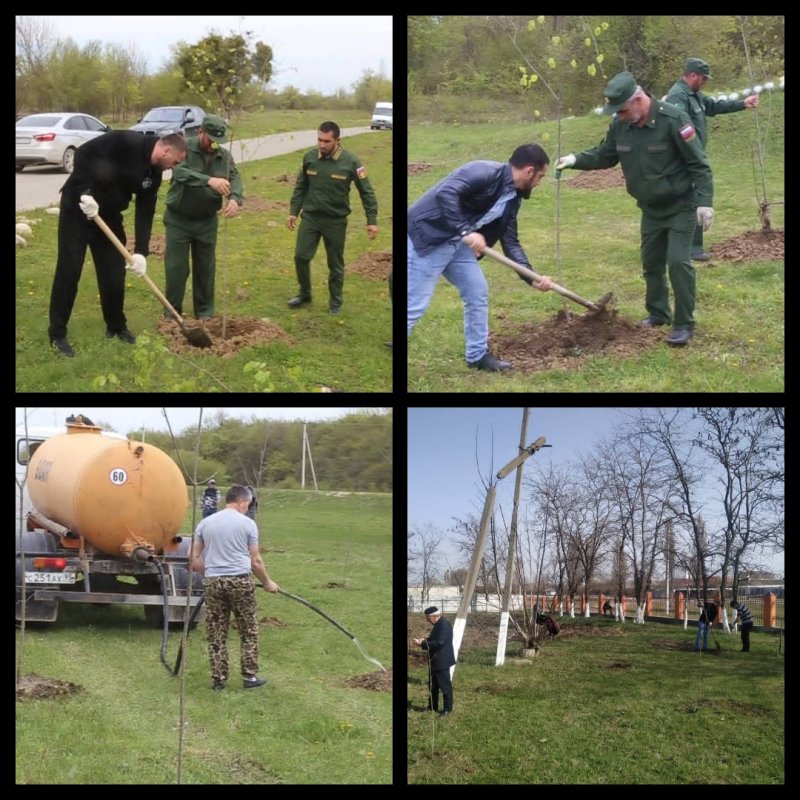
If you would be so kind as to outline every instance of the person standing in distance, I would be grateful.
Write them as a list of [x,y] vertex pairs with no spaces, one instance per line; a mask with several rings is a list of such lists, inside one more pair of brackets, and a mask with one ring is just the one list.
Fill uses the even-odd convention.
[[[759,104],[759,94],[753,94],[742,100],[715,100],[703,94],[700,90],[711,77],[709,64],[700,58],[687,58],[682,77],[671,87],[664,101],[676,106],[689,115],[701,143],[706,149],[708,139],[706,117],[739,111],[749,108],[756,108]],[[703,226],[697,225],[692,243],[692,261],[707,261],[712,257],[703,249]]]
[[144,275],[158,191],[164,170],[172,169],[186,158],[186,143],[179,134],[171,134],[158,139],[132,131],[111,131],[87,142],[76,150],[73,171],[62,187],[58,225],[58,256],[51,292],[49,315],[49,337],[51,345],[64,356],[73,357],[75,353],[67,338],[67,327],[74,305],[87,247],[92,251],[107,336],[133,345],[135,337],[127,327],[124,305],[126,261],[92,219],[99,214],[123,245],[127,241],[121,216],[135,193],[135,252],[130,270],[137,276]]
[[193,570],[205,574],[206,629],[212,676],[212,689],[218,691],[224,688],[229,677],[227,639],[231,612],[236,620],[241,642],[241,671],[244,689],[266,685],[268,679],[258,677],[258,631],[257,610],[252,575],[257,577],[266,591],[277,593],[280,588],[269,576],[259,551],[259,533],[255,522],[245,515],[252,499],[249,490],[242,485],[234,485],[226,493],[226,508],[201,521],[196,528],[192,548]]
[[[413,639],[415,644],[428,651],[429,657],[429,689],[428,710],[436,711],[442,716],[448,715],[452,712],[453,704],[453,696],[450,669],[456,662],[453,647],[453,632],[449,621],[440,614],[438,607],[428,607],[424,611],[428,623],[433,626],[429,636],[424,639]],[[443,710],[439,712],[439,694],[440,690],[443,698]]]
[[296,308],[312,301],[310,267],[321,237],[325,245],[329,274],[329,314],[338,315],[343,304],[344,250],[348,217],[350,213],[349,193],[351,184],[355,182],[367,220],[367,232],[369,239],[375,239],[378,233],[377,218],[378,208],[376,198],[365,169],[356,155],[340,146],[340,128],[335,122],[327,121],[321,124],[318,131],[318,148],[310,150],[304,155],[290,203],[290,214],[287,221],[288,230],[294,230],[298,217],[302,213],[295,249],[295,264],[300,293],[288,301],[289,307]]

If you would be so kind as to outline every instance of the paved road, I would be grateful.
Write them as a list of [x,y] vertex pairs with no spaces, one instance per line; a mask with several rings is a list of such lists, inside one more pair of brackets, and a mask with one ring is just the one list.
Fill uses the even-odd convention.
[[[66,174],[56,167],[28,167],[21,173],[16,173],[16,212],[24,211],[60,204],[60,190],[67,178]],[[267,136],[232,143],[231,151],[237,163],[268,158],[312,147],[316,144],[317,130],[305,130]],[[368,126],[341,129],[342,137],[371,132]],[[164,175],[165,180],[170,177],[172,171],[166,171]]]

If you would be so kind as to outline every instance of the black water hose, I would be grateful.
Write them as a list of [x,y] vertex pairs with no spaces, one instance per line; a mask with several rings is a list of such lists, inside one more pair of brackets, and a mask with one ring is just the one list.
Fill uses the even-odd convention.
[[278,593],[295,600],[307,606],[320,615],[348,636],[350,639],[355,640],[355,636],[334,619],[320,609],[309,601],[299,596],[292,594],[281,589],[278,589]]

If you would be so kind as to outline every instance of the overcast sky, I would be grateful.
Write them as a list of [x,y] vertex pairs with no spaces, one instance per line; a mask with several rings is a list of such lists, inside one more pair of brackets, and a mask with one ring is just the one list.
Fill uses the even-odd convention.
[[40,16],[32,18],[48,22],[53,36],[63,39],[70,38],[80,47],[94,40],[127,48],[135,46],[135,52],[146,57],[150,73],[157,72],[171,55],[170,46],[180,41],[194,43],[212,31],[228,36],[232,33],[253,32],[252,43],[262,41],[273,49],[273,76],[268,87],[280,90],[291,84],[304,92],[316,90],[329,95],[341,87],[349,91],[367,69],[379,74],[381,68],[388,79],[392,78],[392,16],[386,16],[152,16]]
[[[66,417],[71,414],[83,414],[96,424],[109,423],[118,433],[125,433],[145,427],[149,430],[167,431],[168,427],[161,408],[108,408],[77,405],[69,408],[27,408],[29,426],[63,426]],[[247,420],[253,417],[261,419],[318,421],[334,419],[358,410],[353,408],[209,408],[203,407],[203,421],[210,423],[217,412],[223,411],[227,416]],[[191,426],[196,426],[199,418],[199,407],[184,407],[180,408],[166,408],[170,426],[176,434]],[[16,425],[23,423],[25,409],[16,408]]]
[[[432,525],[449,538],[454,518],[480,517],[487,493],[480,476],[492,475],[518,455],[523,407],[507,408],[411,408],[408,413],[408,527]],[[552,448],[543,448],[526,460],[522,477],[532,476],[534,464],[547,469],[551,463],[556,466],[578,459],[581,453],[589,454],[595,451],[598,440],[636,409],[586,408],[538,408],[532,408],[528,421],[526,445],[543,435]],[[505,516],[506,524],[510,524],[515,480],[515,470],[496,484],[496,521],[502,528],[501,505]],[[719,513],[719,504],[709,502],[718,492],[713,476],[709,475],[705,489],[709,512]],[[469,560],[450,546],[444,549],[451,567],[466,566]],[[763,559],[776,571],[783,572],[783,557],[764,555]]]

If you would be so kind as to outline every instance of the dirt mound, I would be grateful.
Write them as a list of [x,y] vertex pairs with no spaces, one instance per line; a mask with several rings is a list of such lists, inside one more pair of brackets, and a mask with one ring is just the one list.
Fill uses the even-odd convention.
[[387,251],[377,251],[364,253],[347,267],[347,271],[356,273],[368,278],[380,280],[384,280],[388,279],[389,274],[392,269],[392,250]]
[[42,678],[34,674],[20,676],[16,689],[16,696],[18,700],[27,699],[47,699],[62,698],[77,694],[84,691],[83,687],[69,682],[53,679]]
[[709,251],[713,259],[741,262],[774,261],[783,261],[785,256],[784,243],[784,230],[774,230],[762,231],[749,231],[712,246]]
[[242,212],[259,212],[278,210],[286,211],[288,215],[289,201],[276,201],[266,200],[256,197],[249,197],[248,195],[242,208]]
[[407,168],[407,175],[413,175],[428,171],[432,168],[432,165],[425,162],[419,162],[417,163],[408,163]]
[[391,692],[393,683],[392,674],[392,666],[385,671],[378,671],[365,675],[353,677],[345,681],[346,685],[356,688],[364,688],[376,691],[380,691]]
[[295,184],[296,182],[296,175],[294,174],[290,175],[285,173],[280,175],[271,177],[273,181],[284,183]]
[[[150,239],[149,248],[149,257],[154,255],[163,258],[165,253],[165,235],[153,234]],[[132,255],[135,251],[135,239],[131,238],[126,244],[126,248]]]
[[[222,317],[214,317],[204,325],[213,343],[211,347],[203,348],[194,347],[187,339],[175,320],[171,318],[160,317],[157,324],[157,331],[167,339],[168,350],[183,354],[211,354],[223,357],[233,356],[245,347],[277,341],[293,344],[291,337],[276,324],[265,318],[261,319],[251,317],[227,318],[224,339],[222,333]],[[189,320],[186,327],[193,328],[200,326],[198,321]]]
[[518,371],[534,371],[556,368],[569,369],[579,365],[592,355],[630,355],[650,349],[663,339],[665,333],[659,328],[640,328],[638,323],[620,317],[614,309],[576,314],[562,310],[552,319],[544,322],[522,325],[512,332],[490,333],[490,349],[500,359],[510,361]]
[[563,185],[573,188],[577,188],[593,190],[600,190],[625,186],[625,180],[621,168],[618,166],[613,168],[601,170],[592,170],[578,171],[579,174],[564,181]]

